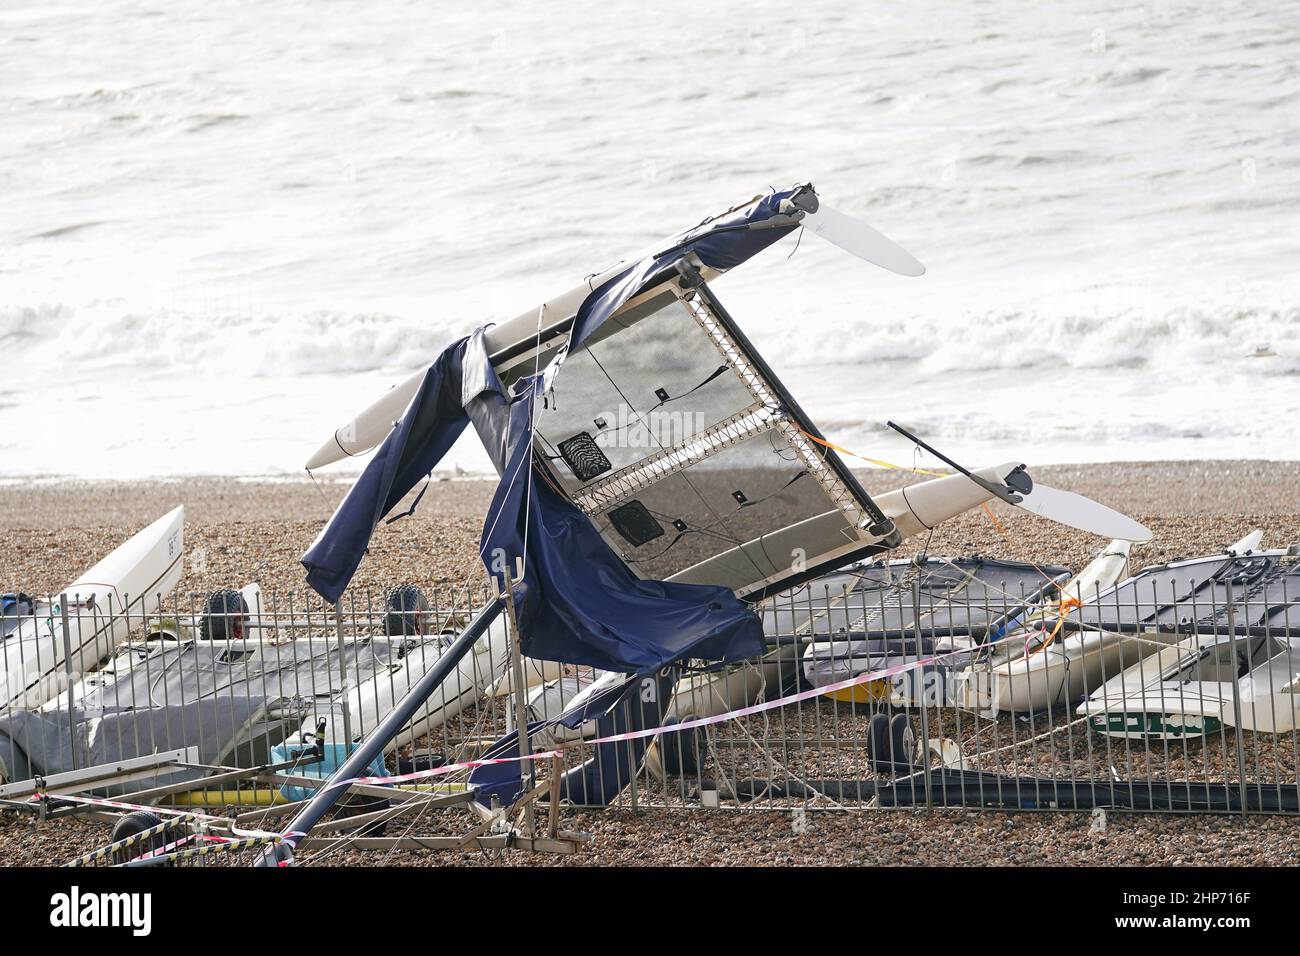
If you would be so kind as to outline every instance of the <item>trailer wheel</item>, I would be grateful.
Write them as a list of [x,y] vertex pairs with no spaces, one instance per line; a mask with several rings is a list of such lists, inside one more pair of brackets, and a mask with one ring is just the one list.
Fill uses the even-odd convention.
[[871,717],[868,727],[868,764],[873,773],[884,774],[890,772],[891,764],[889,760],[890,745],[890,723],[887,714],[877,713]]
[[906,714],[895,714],[890,724],[890,733],[892,752],[892,758],[895,772],[910,772],[913,768],[913,758],[916,748],[916,737],[910,720]]
[[[115,843],[129,838],[163,822],[160,816],[150,811],[136,811],[119,818],[112,831],[110,842]],[[166,845],[170,838],[161,832],[143,841],[114,851],[112,859],[114,864],[121,865],[137,858],[148,852],[160,849]]]
[[[676,777],[692,775],[698,772],[700,764],[700,741],[697,735],[700,728],[694,728],[684,731],[662,734],[659,741],[664,770],[667,775]],[[664,722],[666,727],[680,723],[679,718],[673,717]]]

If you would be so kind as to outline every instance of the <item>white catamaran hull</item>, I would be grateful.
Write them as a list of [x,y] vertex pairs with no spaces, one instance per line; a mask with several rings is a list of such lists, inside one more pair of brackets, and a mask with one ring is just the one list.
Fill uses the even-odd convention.
[[1106,680],[1158,649],[1159,644],[1149,639],[1158,635],[1129,636],[1099,632],[1088,632],[1057,639],[1060,645],[999,662],[990,668],[987,664],[974,665],[961,675],[961,706],[992,716],[998,712],[1015,713],[1043,712],[1067,707]]
[[[504,615],[501,615],[419,709],[409,724],[385,746],[387,752],[408,744],[437,730],[482,699],[506,667],[510,645]],[[380,674],[349,691],[346,700],[353,741],[377,727],[382,720],[404,700],[411,688],[435,662],[438,656],[418,649],[406,657],[402,666],[395,666],[386,674]],[[343,722],[337,718],[327,724],[326,741],[341,743],[345,738]],[[310,717],[304,724],[304,730],[314,729]]]
[[1076,711],[1089,717],[1093,729],[1108,736],[1135,739],[1184,739],[1213,734],[1228,726],[1268,734],[1292,733],[1300,724],[1300,640],[1220,634],[1192,636],[1129,668],[1100,687]]
[[38,612],[2,639],[0,650],[4,675],[0,682],[0,713],[24,709],[35,709],[56,696],[105,657],[111,655],[132,628],[158,609],[163,597],[170,593],[179,581],[183,567],[184,507],[178,507],[136,534],[67,586],[59,600],[67,602],[67,633],[63,628],[60,604],[39,606]]

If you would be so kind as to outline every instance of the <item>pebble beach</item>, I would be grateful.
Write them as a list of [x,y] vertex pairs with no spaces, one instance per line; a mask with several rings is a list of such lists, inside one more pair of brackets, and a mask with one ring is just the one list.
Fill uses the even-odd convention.
[[[512,853],[335,853],[322,863],[423,865],[496,863],[508,865],[591,864],[777,865],[854,864],[1129,865],[1170,864],[1287,865],[1296,863],[1300,821],[1284,817],[1149,816],[1113,813],[1101,828],[1085,814],[898,810],[812,813],[804,833],[793,829],[789,811],[616,810],[572,812],[566,825],[594,835],[584,852],[565,858]],[[258,582],[265,592],[308,595],[298,561],[348,487],[348,481],[183,480],[138,482],[23,481],[0,485],[0,589],[52,594],[131,533],[179,503],[186,506],[187,567],[177,593],[200,597],[212,588]],[[1154,541],[1134,548],[1135,568],[1217,551],[1258,527],[1268,548],[1300,543],[1300,462],[1203,461],[1072,465],[1032,469],[1037,480],[1096,498],[1133,516],[1153,529]],[[399,580],[429,587],[481,585],[483,579],[475,549],[493,484],[478,480],[434,481],[414,516],[378,529],[352,590],[381,593]],[[994,522],[977,510],[945,524],[928,540],[910,539],[897,554],[983,555],[1081,567],[1104,541],[998,505]],[[86,821],[37,824],[33,818],[0,810],[0,864],[54,864],[108,841],[108,824]],[[908,483],[909,476],[873,470],[861,476],[869,491],[879,492]]]

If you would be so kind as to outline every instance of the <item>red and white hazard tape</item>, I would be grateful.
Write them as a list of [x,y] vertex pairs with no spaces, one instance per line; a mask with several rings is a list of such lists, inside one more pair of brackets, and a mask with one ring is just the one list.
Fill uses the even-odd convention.
[[[133,811],[147,811],[155,814],[190,817],[196,820],[221,824],[225,826],[230,825],[230,818],[201,813],[188,809],[181,809],[128,803],[104,798],[58,793],[36,793],[30,798],[29,802],[47,799],[70,802],[90,806]],[[237,832],[249,836],[270,837],[279,835],[267,831],[251,830]]]
[[[963,648],[861,674],[820,687],[765,701],[709,717],[694,718],[669,725],[582,740],[584,745],[596,745],[644,738],[711,725],[780,708],[855,686],[881,680],[951,658],[971,654],[971,648]],[[330,782],[326,790],[358,783],[376,785],[403,783],[444,775],[466,769],[529,760],[544,760],[564,755],[562,750],[549,750],[530,754],[523,758],[516,756],[467,761],[399,775],[354,778]],[[982,650],[1017,639],[1018,635],[1011,634],[979,646]]]
[[[707,717],[695,718],[668,725],[583,740],[583,745],[595,745],[640,739],[712,725],[784,707],[852,687],[885,679],[954,657],[971,654],[971,649],[963,648],[872,671],[826,685]],[[404,774],[328,780],[316,793],[348,787],[354,784],[381,785],[407,783],[485,766],[558,758],[564,755],[564,750],[553,749],[532,753],[525,757],[515,756],[471,760]],[[148,810],[155,813],[188,814],[198,819],[229,824],[228,818],[196,813],[192,811],[135,805],[106,799],[58,794],[49,794],[55,799],[125,810]],[[274,834],[263,831],[247,831],[248,836],[269,837],[274,835],[291,844],[306,834],[296,831]],[[979,646],[982,650],[1017,639],[1018,635],[1010,634]],[[45,796],[37,793],[33,799]]]

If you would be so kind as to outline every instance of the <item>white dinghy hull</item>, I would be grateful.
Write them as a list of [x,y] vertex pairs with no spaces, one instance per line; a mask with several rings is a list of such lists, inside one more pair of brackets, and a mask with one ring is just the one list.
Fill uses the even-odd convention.
[[1216,733],[1226,726],[1266,734],[1292,733],[1300,724],[1300,639],[1222,635],[1195,635],[1164,649],[1108,681],[1080,706],[1076,713],[1089,716],[1092,729],[1108,736],[1126,739],[1188,739]]
[[102,659],[112,654],[131,628],[159,609],[162,599],[174,589],[182,574],[184,547],[184,507],[177,507],[126,541],[66,587],[60,600],[68,602],[68,632],[64,634],[60,604],[38,606],[37,613],[3,638],[0,648],[4,669],[0,684],[0,713],[37,708],[59,694]]
[[[1026,640],[1008,639],[991,659],[973,665],[958,676],[958,698],[962,707],[984,714],[1040,712],[1072,703],[1138,659],[1145,646],[1121,636],[1093,631],[1057,633],[1050,645],[1036,649],[1027,645],[1056,629],[1062,613],[1070,614],[1070,606],[1058,606],[1029,618],[1020,629]],[[1120,580],[1128,570],[1131,542],[1115,539],[1061,590],[1064,599],[1085,603]]]

